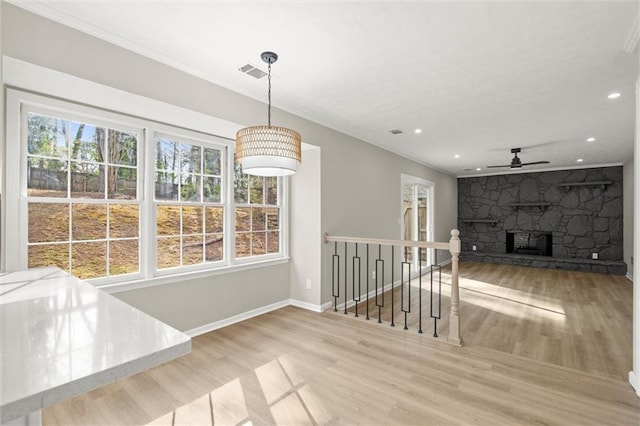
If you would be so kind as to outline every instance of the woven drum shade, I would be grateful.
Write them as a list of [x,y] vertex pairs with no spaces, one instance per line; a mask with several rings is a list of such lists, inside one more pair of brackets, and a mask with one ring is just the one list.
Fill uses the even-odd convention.
[[236,135],[236,156],[242,167],[243,173],[261,176],[284,176],[294,174],[301,159],[301,137],[298,132],[284,127],[261,125],[244,128],[238,131]]

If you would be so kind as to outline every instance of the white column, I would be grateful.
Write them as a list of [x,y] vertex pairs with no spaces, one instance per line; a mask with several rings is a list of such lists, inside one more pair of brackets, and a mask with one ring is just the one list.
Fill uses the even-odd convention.
[[[5,270],[4,254],[6,251],[6,244],[1,237],[4,233],[5,214],[4,210],[5,208],[4,181],[4,169],[3,165],[5,160],[4,158],[5,146],[5,131],[4,124],[5,120],[4,107],[5,103],[4,86],[3,63],[2,33],[0,30],[0,272]],[[2,15],[3,1],[0,0],[0,28],[2,28]]]
[[640,274],[640,270],[638,267],[640,256],[640,167],[637,160],[640,156],[640,77],[636,82],[636,118],[635,122],[636,128],[634,150],[634,235],[633,290],[633,369],[629,374],[629,380],[638,395],[640,396]]
[[321,148],[303,144],[302,161],[296,174],[290,177],[290,248],[290,290],[291,304],[296,306],[315,311],[322,311],[322,253],[323,247],[321,215]]

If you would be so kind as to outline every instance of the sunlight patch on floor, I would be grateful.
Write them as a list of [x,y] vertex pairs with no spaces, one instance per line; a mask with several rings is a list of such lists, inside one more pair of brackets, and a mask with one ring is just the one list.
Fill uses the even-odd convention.
[[191,425],[239,425],[248,426],[253,425],[249,419],[249,415],[242,388],[239,378],[237,378],[224,385],[188,403],[165,415],[158,418],[147,424],[147,426],[168,426]]
[[276,424],[293,424],[297,425],[310,424],[320,424],[328,422],[331,418],[321,401],[305,381],[293,362],[288,357],[284,356],[255,369],[255,371]]
[[[566,321],[566,315],[561,300],[543,296],[481,281],[459,277],[460,301],[464,303],[468,303],[503,314],[519,318],[531,317],[548,319],[563,325]],[[442,296],[450,296],[451,274],[442,272]],[[430,291],[430,274],[428,273],[422,276],[422,290]],[[438,275],[434,273],[434,293],[438,292],[437,280]],[[415,278],[411,282],[412,287],[419,287],[419,279]]]
[[[258,367],[254,371],[275,424],[286,424],[305,425],[324,424],[329,422],[333,419],[323,404],[322,400],[304,380],[295,365],[287,356],[282,356]],[[250,412],[246,402],[240,378],[236,378],[222,386],[150,422],[146,426],[211,425],[232,425],[251,426]]]
[[237,378],[210,393],[214,424],[236,425],[244,422],[249,418],[249,414],[247,408],[240,380]]

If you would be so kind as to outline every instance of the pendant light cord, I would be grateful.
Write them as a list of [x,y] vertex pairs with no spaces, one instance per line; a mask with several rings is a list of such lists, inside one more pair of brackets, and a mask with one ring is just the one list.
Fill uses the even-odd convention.
[[271,127],[271,61],[269,61],[268,64],[268,127]]

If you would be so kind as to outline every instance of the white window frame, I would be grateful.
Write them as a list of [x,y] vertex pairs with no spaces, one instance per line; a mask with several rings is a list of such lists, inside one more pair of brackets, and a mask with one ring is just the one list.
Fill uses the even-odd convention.
[[229,205],[233,201],[228,198],[227,186],[232,186],[228,180],[229,172],[227,159],[230,154],[228,144],[225,144],[223,139],[214,139],[190,130],[180,129],[164,125],[155,125],[153,131],[149,131],[146,146],[151,152],[145,165],[145,170],[155,170],[155,139],[160,136],[198,144],[218,149],[222,152],[221,166],[222,188],[220,204],[223,208],[223,232],[224,236],[223,260],[173,268],[157,269],[156,220],[155,207],[160,204],[187,205],[199,205],[181,201],[155,200],[155,179],[149,179],[145,180],[146,192],[149,196],[149,202],[151,206],[148,217],[150,218],[146,231],[150,237],[148,250],[152,257],[149,263],[150,274],[154,276],[169,276],[185,272],[215,269],[229,265],[228,239],[234,241],[234,238],[227,238],[227,234],[230,229],[227,224],[227,210],[234,207]]
[[[92,279],[87,281],[115,292],[213,275],[281,263],[289,261],[288,244],[288,178],[279,178],[280,240],[280,253],[261,255],[235,259],[235,208],[232,182],[235,141],[196,130],[184,130],[179,123],[160,124],[151,113],[147,120],[131,116],[129,110],[122,113],[111,113],[98,107],[79,105],[75,99],[64,100],[54,99],[48,96],[29,93],[16,89],[7,89],[5,165],[2,199],[2,258],[4,271],[27,269],[27,245],[28,219],[27,215],[26,162],[27,153],[22,116],[22,104],[45,112],[50,115],[85,119],[97,124],[107,123],[120,129],[141,129],[139,142],[138,167],[141,177],[138,184],[138,199],[140,203],[140,273]],[[224,260],[163,270],[156,269],[155,248],[155,220],[154,179],[146,178],[156,172],[153,153],[155,132],[215,142],[211,145],[223,151],[223,191],[221,201],[224,207]],[[202,118],[199,114],[163,104],[160,108],[179,109],[180,115],[190,117],[192,123],[198,123]],[[159,106],[157,101],[141,98],[146,102]],[[130,95],[135,101],[142,97]],[[223,124],[221,131],[229,131]],[[91,88],[96,83],[88,83]]]
[[[105,198],[97,199],[69,198],[28,197],[26,170],[23,166],[27,163],[28,154],[26,145],[27,131],[27,114],[31,113],[58,118],[70,121],[83,122],[110,129],[114,128],[132,133],[138,134],[137,161],[136,170],[137,176],[141,176],[139,171],[144,170],[145,151],[142,146],[145,142],[145,131],[140,122],[130,122],[110,113],[103,114],[96,110],[81,106],[75,107],[70,104],[60,101],[50,102],[45,98],[36,99],[20,102],[20,136],[11,143],[19,142],[20,147],[11,147],[13,152],[19,152],[19,159],[10,158],[8,151],[7,160],[16,163],[20,166],[20,179],[16,183],[13,178],[7,175],[7,184],[18,186],[21,195],[19,199],[20,207],[19,226],[22,233],[19,247],[21,267],[26,269],[28,262],[28,208],[29,202],[40,203],[103,204],[107,205],[116,204],[135,204],[139,206],[138,258],[140,267],[146,259],[142,259],[146,251],[142,248],[141,238],[142,234],[143,186],[143,179],[138,178],[135,200],[121,200]],[[120,281],[123,275],[117,275],[93,279],[96,283]],[[138,273],[126,274],[127,278],[134,279],[142,277],[142,267]]]

